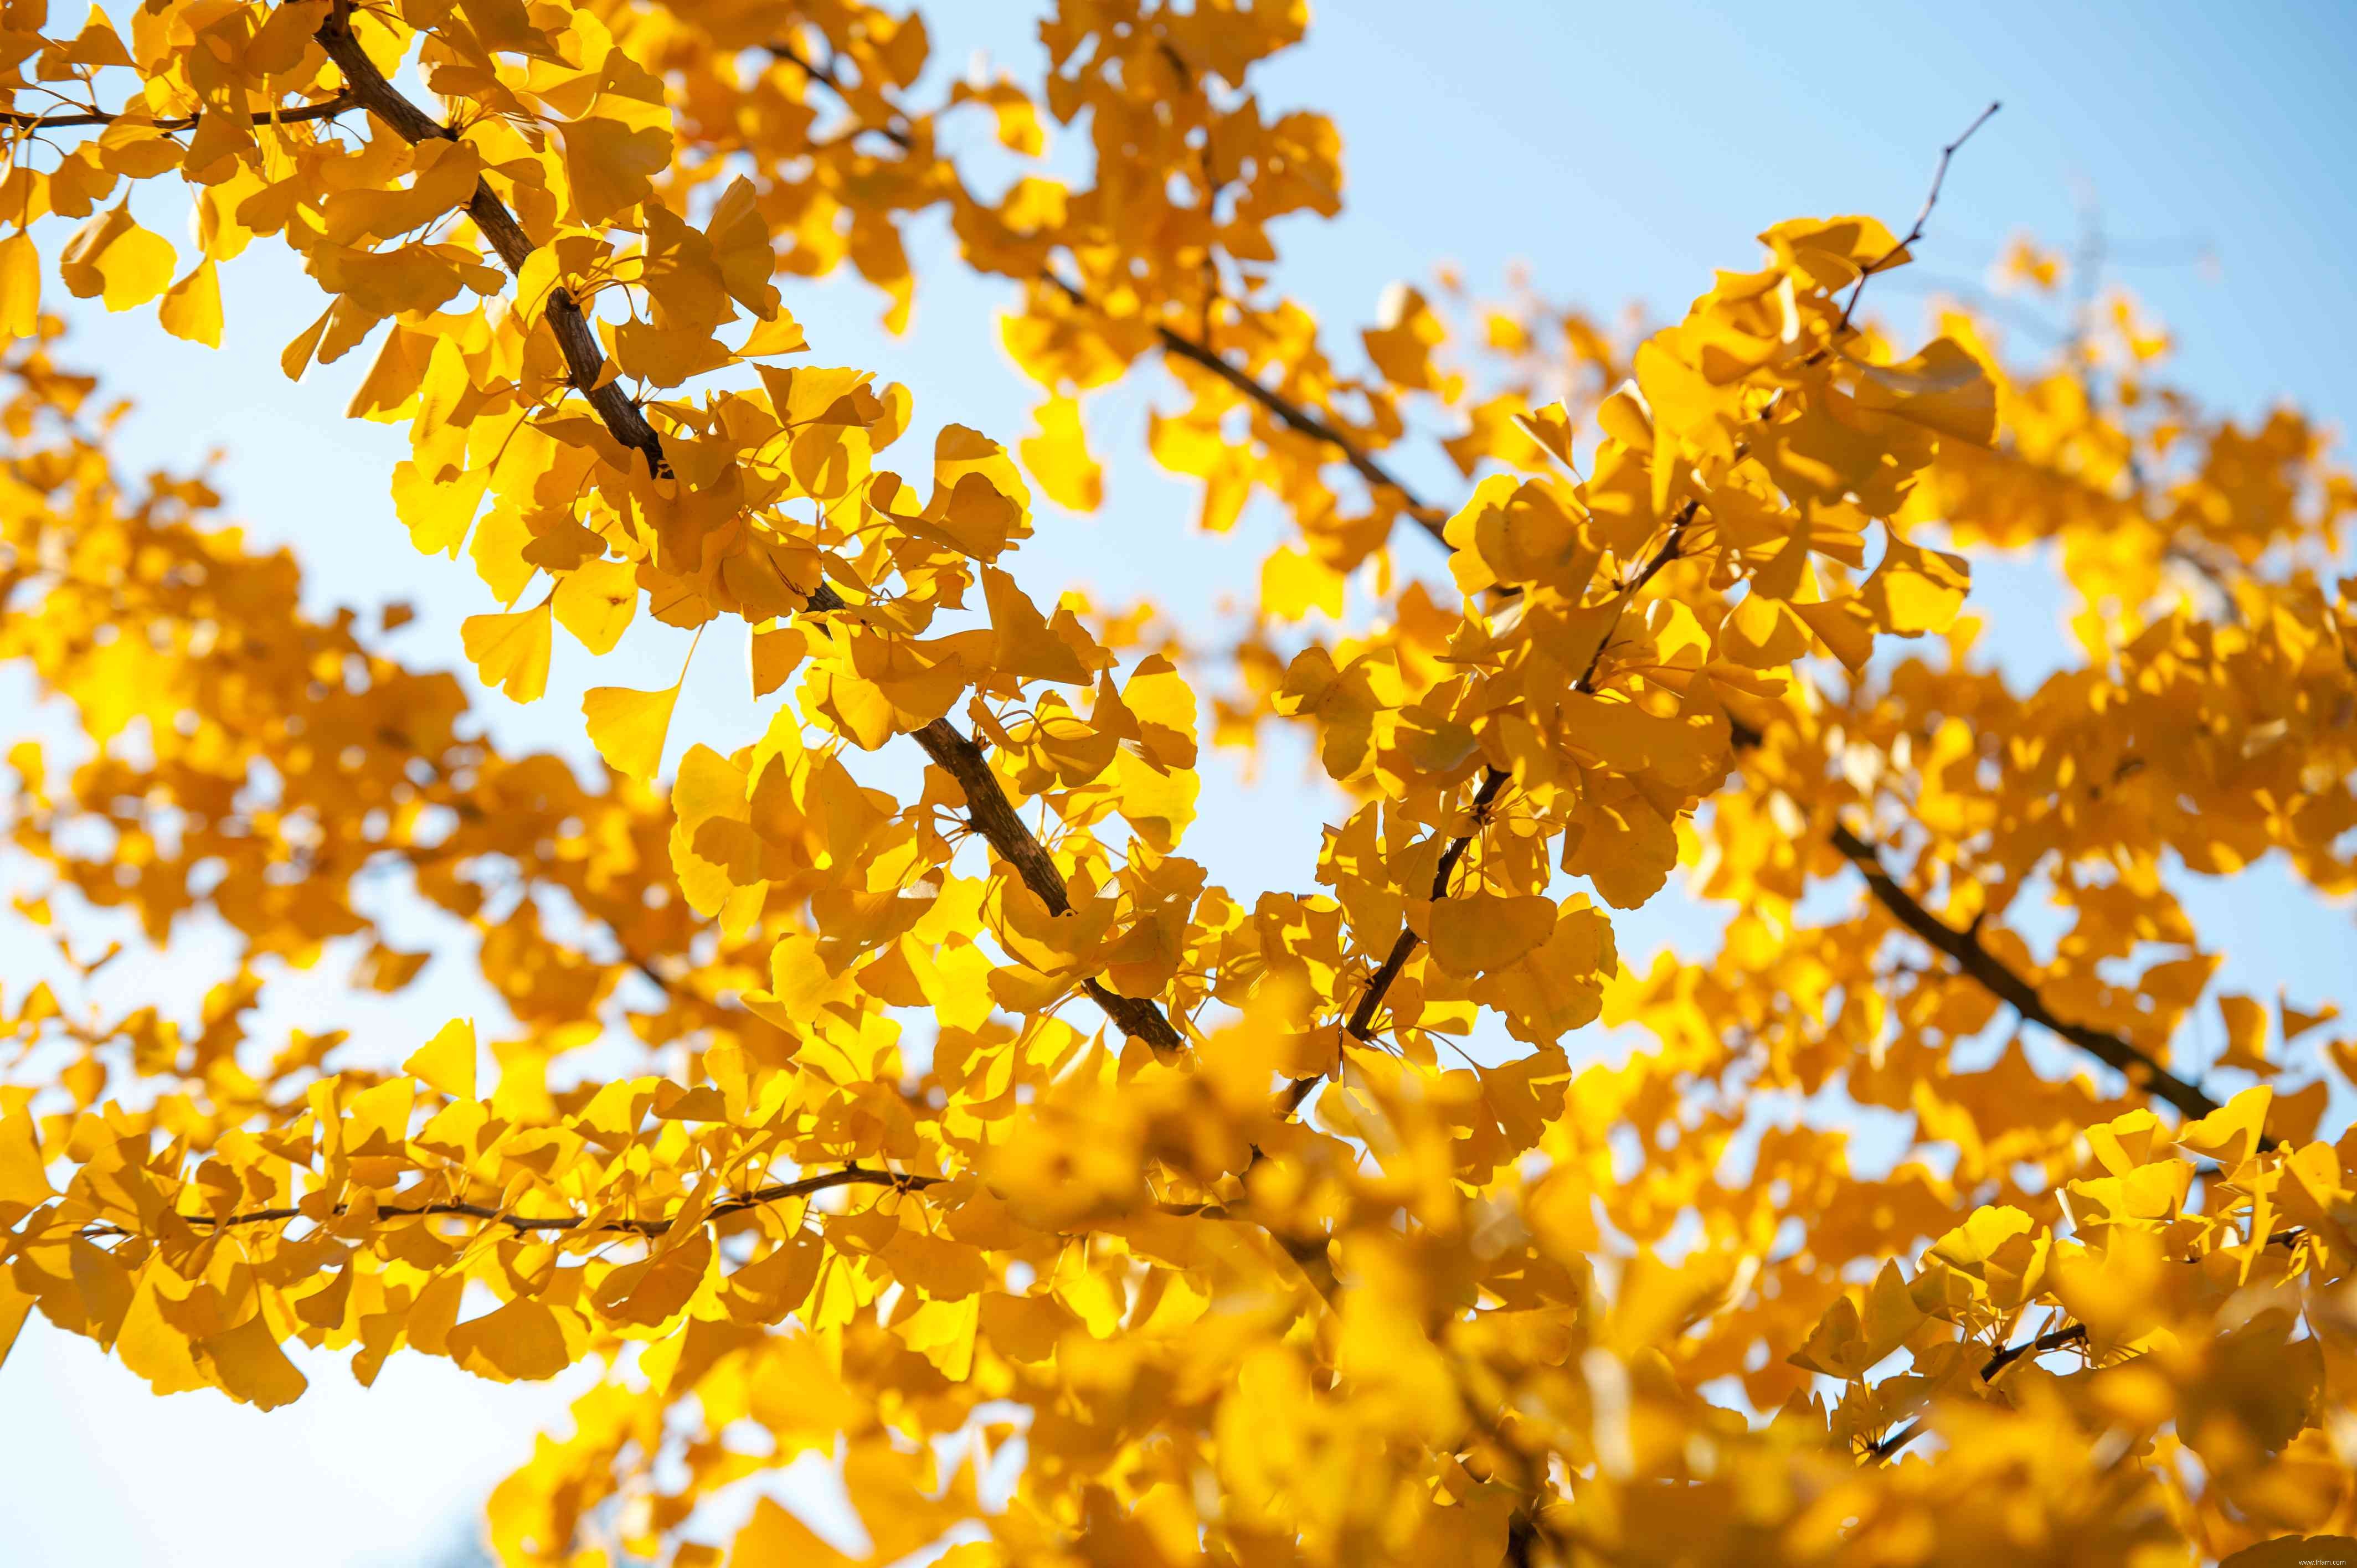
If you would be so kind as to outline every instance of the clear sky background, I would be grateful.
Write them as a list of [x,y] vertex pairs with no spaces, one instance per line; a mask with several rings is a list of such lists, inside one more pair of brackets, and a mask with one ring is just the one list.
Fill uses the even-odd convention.
[[[1866,210],[1904,229],[1939,149],[1993,97],[2006,107],[1960,156],[1916,265],[1876,286],[1877,308],[1911,326],[1923,293],[1909,274],[1972,285],[2016,231],[2069,249],[2095,210],[2123,282],[2178,333],[2177,378],[2216,404],[2251,414],[2286,398],[2347,429],[2357,330],[2347,291],[2357,211],[2347,170],[2357,149],[2357,9],[2322,5],[1700,6],[1321,0],[1308,43],[1261,77],[1266,104],[1324,109],[1341,127],[1349,174],[1342,218],[1286,226],[1282,284],[1338,328],[1371,321],[1383,287],[1453,262],[1477,289],[1495,292],[1510,262],[1527,261],[1544,291],[1609,315],[1632,300],[1674,313],[1721,268],[1754,265],[1756,231],[1786,217]],[[565,1389],[486,1385],[424,1357],[394,1357],[365,1392],[338,1359],[307,1359],[310,1394],[266,1416],[204,1391],[157,1401],[135,1377],[35,1320],[0,1373],[0,1557],[22,1564],[426,1563],[462,1561],[484,1494],[562,1414]],[[340,417],[364,352],[292,386],[276,371],[277,350],[322,308],[317,291],[265,240],[223,274],[229,332],[217,354],[164,337],[152,317],[77,311],[67,354],[140,402],[119,443],[126,467],[190,467],[222,450],[218,481],[254,535],[297,549],[314,608],[409,596],[424,613],[389,644],[412,663],[460,669],[457,622],[495,606],[468,567],[414,554],[385,491],[403,434]],[[1090,405],[1109,499],[1094,519],[1045,515],[1019,565],[1035,597],[1074,585],[1113,602],[1148,593],[1192,628],[1213,625],[1222,596],[1247,585],[1275,530],[1263,519],[1222,540],[1186,535],[1195,497],[1141,456],[1152,374]],[[790,293],[818,362],[870,366],[916,390],[920,423],[899,456],[921,471],[935,424],[962,422],[1010,440],[1027,428],[1030,392],[996,347],[1000,287],[962,277],[938,228],[918,234],[919,307],[906,338],[883,336],[875,296],[848,283]],[[2266,869],[2198,892],[2194,911],[2235,988],[2314,1000],[2357,974],[2350,910],[2318,907]],[[1188,845],[1236,894],[1307,886],[1327,797],[1282,753],[1250,784],[1207,759],[1204,814]],[[494,1010],[452,965],[437,965],[398,1002],[354,1005],[324,977],[275,1002],[261,1026],[351,1025],[365,1059],[394,1061],[447,1016]],[[503,745],[556,746],[587,765],[577,700],[588,683],[668,684],[684,645],[635,629],[622,655],[597,662],[561,649],[547,698],[528,709],[480,693],[478,707]],[[2032,676],[2060,645],[2055,597],[2021,569],[1981,569],[1975,597],[2008,669]],[[941,67],[959,70],[976,48],[1028,81],[1039,74],[1029,5],[969,1],[931,10]],[[737,745],[758,731],[735,648],[701,654],[673,739]],[[1707,938],[1709,917],[1677,911],[1620,921],[1625,953]],[[0,740],[65,730],[65,715],[34,710],[22,674],[0,671]],[[200,930],[137,977],[159,997],[209,964]],[[1403,465],[1437,497],[1464,489],[1428,449]],[[8,931],[0,980],[20,988],[33,950]]]

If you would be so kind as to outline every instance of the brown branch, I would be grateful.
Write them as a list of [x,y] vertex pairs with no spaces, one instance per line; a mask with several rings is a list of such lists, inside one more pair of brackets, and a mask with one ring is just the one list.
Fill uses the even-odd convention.
[[[447,1201],[414,1205],[385,1205],[375,1209],[381,1219],[468,1217],[504,1225],[518,1232],[576,1231],[587,1234],[628,1234],[647,1237],[662,1236],[675,1227],[676,1219],[618,1219],[593,1224],[584,1216],[523,1216],[475,1203]],[[842,1187],[862,1185],[917,1192],[946,1179],[853,1166],[737,1194],[716,1203],[702,1216],[708,1222],[770,1203]],[[214,1230],[316,1218],[298,1207],[276,1207],[219,1217],[180,1213],[177,1217],[189,1224]],[[80,1234],[91,1238],[131,1235],[125,1228],[103,1223],[83,1227]],[[350,1211],[349,1204],[338,1204],[327,1212],[328,1218],[340,1218]]]
[[[1051,858],[1017,815],[978,745],[943,719],[915,732],[917,741],[963,789],[978,830],[1053,910],[1068,914],[1071,908]],[[565,357],[572,384],[583,392],[618,442],[643,455],[655,476],[670,473],[660,436],[617,382],[606,376],[606,363],[590,322],[570,293],[560,285],[550,293],[545,313]],[[316,37],[345,74],[353,99],[410,142],[457,138],[457,133],[426,114],[393,87],[361,48],[350,26],[349,0],[339,0]],[[1082,987],[1124,1032],[1166,1052],[1184,1046],[1183,1038],[1154,1002],[1123,996],[1092,977]],[[519,275],[534,247],[505,204],[479,178],[467,209],[511,272]],[[821,613],[845,608],[845,601],[823,582],[808,596],[807,611]],[[836,86],[830,74],[813,70],[818,79]]]
[[[544,312],[565,360],[569,383],[581,392],[618,442],[642,456],[654,477],[671,474],[660,435],[618,381],[609,377],[594,327],[569,289],[559,284],[550,291]],[[338,0],[314,37],[346,77],[348,95],[412,145],[432,140],[459,140],[458,133],[424,112],[393,86],[371,59],[350,27],[350,0]],[[519,276],[535,246],[485,178],[479,177],[466,209],[509,271]],[[812,609],[839,608],[843,602],[823,583],[810,599]]]
[[[112,125],[124,120],[127,112],[109,113],[94,110],[82,113],[38,115],[11,111],[0,111],[0,126],[35,132],[75,127]],[[359,99],[349,90],[325,102],[287,109],[253,113],[247,117],[252,127],[258,128],[331,119],[359,105]],[[183,117],[143,122],[160,133],[177,133],[195,129],[200,117],[193,114]]]
[[[2217,1108],[2213,1101],[2119,1037],[2056,1019],[2028,985],[1983,948],[1975,933],[1957,933],[1922,909],[1880,870],[1871,850],[1837,825],[1835,843],[1867,874],[1870,887],[1901,922],[1957,961],[1970,975],[2027,1016],[2114,1067],[2195,1118]],[[1372,485],[1388,488],[1402,497],[1409,513],[1436,542],[1443,542],[1443,513],[1426,503],[1375,458],[1328,423],[1274,392],[1209,348],[1164,324],[1155,328],[1164,349],[1212,372],[1296,432],[1330,445]],[[1863,272],[1835,329],[1835,339],[1846,332],[1867,282],[1923,237],[1954,155],[2002,106],[1994,101],[1953,141],[1942,148],[1930,188],[1907,235]],[[1361,1041],[1371,1040],[1375,1013],[1422,939],[1404,929],[1352,1012],[1348,1028]],[[1453,841],[1442,856],[1432,897],[1446,897],[1448,881],[1472,840],[1470,835]],[[1485,778],[1473,803],[1476,832],[1506,777],[1493,769]],[[839,80],[780,45],[771,48],[844,97]],[[1673,532],[1673,546],[1650,564],[1627,591],[1632,594],[1674,555],[1678,533],[1694,510],[1691,502]],[[1083,290],[1051,273],[1042,275],[1077,306],[1092,306]],[[1319,1079],[1297,1079],[1286,1098],[1287,1111],[1297,1110]],[[1738,721],[1731,726],[1737,750],[1759,744],[1760,736]],[[1595,671],[1594,660],[1577,689],[1585,691]]]
[[[1405,926],[1354,1009],[1347,1026],[1350,1033],[1364,1043],[1372,1039],[1372,1021],[1381,1003],[1422,940],[1412,929]],[[1471,832],[1452,841],[1442,853],[1437,866],[1430,897],[1436,904],[1448,897],[1455,870],[1486,822],[1487,813],[1512,774],[1492,767],[1487,773],[1469,807],[1474,824]]]
[[[2072,1325],[2029,1340],[1997,1350],[1983,1367],[1979,1376],[1985,1386],[1992,1384],[1996,1377],[2016,1361],[2026,1357],[2047,1353],[2086,1339],[2088,1331],[2083,1325]],[[1867,1448],[1868,1455],[1878,1461],[1887,1458],[1920,1434],[1924,1423],[1920,1418]]]
[[1928,221],[1941,193],[1953,155],[2001,108],[2001,102],[1993,101],[1954,140],[1942,148],[1933,178],[1909,233],[1863,271],[1831,338],[1836,341],[1849,330],[1851,320],[1868,279],[1890,265],[1913,243],[1923,238]]
[[2165,1100],[2190,1119],[2199,1119],[2217,1111],[2220,1104],[2193,1085],[2169,1072],[2146,1052],[2120,1036],[2061,1018],[2043,1002],[2035,987],[1988,950],[1976,928],[1958,931],[1930,911],[1889,874],[1875,847],[1836,820],[1830,841],[1859,871],[1878,902],[1902,926],[1956,963],[1960,970],[2026,1018],[2092,1055],[2126,1076],[2132,1086]]
[[[1154,328],[1163,349],[1207,369],[1297,433],[1336,447],[1345,462],[1374,488],[1388,489],[1401,497],[1405,510],[1434,542],[1448,549],[1444,536],[1448,513],[1427,503],[1370,453],[1323,420],[1234,365],[1204,342],[1196,341],[1166,324],[1157,323]],[[1039,275],[1074,305],[1086,309],[1098,308],[1083,289],[1045,268]]]
[[[1401,496],[1405,510],[1434,542],[1448,549],[1444,534],[1448,513],[1427,503],[1368,452],[1329,424],[1237,367],[1205,343],[1192,339],[1166,324],[1157,323],[1155,329],[1162,348],[1212,372],[1295,432],[1336,447],[1344,460],[1372,487],[1387,488]],[[1084,290],[1051,271],[1043,269],[1039,277],[1082,309],[1098,308]]]
[[[956,780],[967,799],[971,822],[1051,911],[1060,916],[1071,914],[1070,898],[1053,858],[1016,812],[979,745],[942,718],[912,733],[933,761]],[[1158,1052],[1168,1053],[1184,1047],[1184,1038],[1154,1000],[1125,996],[1092,976],[1082,983],[1082,988],[1125,1036],[1145,1040]]]
[[[1443,543],[1447,513],[1429,505],[1370,453],[1318,416],[1271,389],[1211,349],[1167,325],[1157,324],[1155,330],[1165,350],[1204,368],[1254,402],[1287,428],[1336,447],[1345,462],[1372,487],[1390,489],[1401,498],[1405,513],[1437,542]],[[1058,281],[1071,297],[1087,305],[1085,294]]]

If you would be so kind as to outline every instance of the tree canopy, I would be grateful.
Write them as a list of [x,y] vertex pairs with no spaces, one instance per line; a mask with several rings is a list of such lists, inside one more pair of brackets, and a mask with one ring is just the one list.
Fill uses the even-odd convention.
[[[924,18],[854,0],[159,0],[81,21],[14,0],[0,14],[10,162],[0,184],[0,650],[78,715],[76,740],[10,752],[12,843],[41,884],[19,902],[82,983],[120,956],[77,935],[111,911],[158,950],[201,927],[230,939],[185,1005],[110,1013],[66,985],[12,983],[0,1008],[0,1347],[34,1311],[155,1386],[281,1406],[332,1353],[363,1383],[412,1352],[507,1381],[595,1364],[601,1380],[490,1498],[489,1540],[508,1564],[821,1564],[846,1560],[761,1487],[810,1453],[837,1467],[875,1563],[1028,1564],[2187,1564],[2357,1530],[2357,1143],[2327,1114],[2357,1063],[2321,993],[2260,999],[2213,983],[2233,932],[2196,929],[2184,887],[2268,863],[2328,900],[2357,889],[2357,620],[2338,531],[2357,490],[2299,413],[2237,421],[2171,380],[2169,336],[2125,296],[2085,295],[2060,337],[2026,353],[1989,311],[1949,304],[1920,332],[1886,324],[1872,282],[1936,240],[1938,198],[1982,120],[1942,150],[1910,228],[1849,215],[1779,222],[1657,330],[1626,333],[1535,290],[1490,305],[1450,278],[1394,291],[1371,326],[1320,321],[1280,284],[1283,222],[1341,212],[1341,143],[1319,112],[1265,104],[1255,73],[1306,36],[1301,0],[1053,0],[1040,80],[930,72]],[[680,688],[594,687],[581,716],[602,771],[492,745],[457,678],[383,651],[401,610],[310,614],[295,559],[243,537],[202,475],[122,473],[108,439],[138,367],[78,368],[57,291],[218,347],[223,267],[283,244],[327,301],[283,371],[363,357],[350,416],[406,428],[411,456],[381,476],[417,550],[470,566],[500,603],[442,653],[520,703],[653,621],[747,665],[764,727],[719,746],[666,746]],[[1001,341],[1039,393],[1021,428],[943,427],[930,455],[892,450],[926,392],[838,367],[794,287],[847,268],[903,323],[918,291],[903,231],[945,216],[960,266],[1002,282]],[[1202,529],[1281,521],[1233,637],[1050,588],[1034,509],[1114,512],[1096,452],[1134,441],[1200,489]],[[1303,811],[1296,890],[1240,901],[1187,854],[1205,749],[1275,746],[1306,736],[1329,790]],[[332,1018],[274,1037],[248,1026],[266,987],[342,963],[356,992],[401,993],[433,961],[468,966],[503,1004],[372,1058]],[[2072,663],[2029,684],[1990,660],[1973,561],[2050,565],[2071,606]],[[1728,911],[1715,953],[1645,958],[1614,927],[1674,883]],[[388,875],[474,940],[408,950],[366,892]],[[2029,295],[2062,300],[2061,260],[2025,242],[2007,263]],[[1142,431],[1088,412],[1123,381],[1154,400]],[[987,178],[941,134],[963,121],[996,134]],[[1776,1094],[1836,1109],[1762,1129],[1754,1111]],[[1865,1159],[1844,1109],[1904,1130]],[[148,225],[185,199],[193,244]]]

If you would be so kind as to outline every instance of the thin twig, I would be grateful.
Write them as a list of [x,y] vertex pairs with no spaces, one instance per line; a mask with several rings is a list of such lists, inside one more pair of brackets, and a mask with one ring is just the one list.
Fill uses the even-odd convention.
[[[825,86],[848,108],[850,100],[849,91],[834,70],[806,57],[790,41],[773,40],[765,46],[772,55],[802,70],[807,77]],[[872,131],[884,136],[904,151],[914,151],[914,139],[905,129],[889,124],[863,124],[853,129],[852,135]]]
[[[1426,501],[1378,459],[1322,418],[1271,389],[1209,348],[1165,324],[1157,324],[1156,334],[1165,350],[1204,368],[1260,405],[1287,429],[1336,447],[1347,464],[1372,487],[1390,489],[1400,498],[1405,513],[1437,542],[1443,542],[1447,514]],[[1089,303],[1082,292],[1058,280],[1068,295],[1084,305]]]
[[[501,1224],[520,1233],[551,1231],[660,1237],[674,1228],[677,1219],[618,1219],[594,1223],[586,1216],[524,1216],[480,1204],[448,1201],[413,1205],[382,1205],[374,1213],[385,1219],[465,1217]],[[942,1178],[853,1166],[737,1194],[714,1204],[701,1218],[708,1222],[770,1203],[847,1186],[874,1186],[915,1192],[941,1183]],[[337,1204],[323,1216],[311,1214],[298,1207],[277,1207],[221,1216],[180,1213],[177,1218],[192,1226],[216,1230],[306,1219],[341,1218],[350,1211],[349,1204]],[[80,1233],[91,1238],[130,1235],[125,1228],[103,1223],[84,1227]]]
[[[2088,1330],[2083,1325],[2074,1325],[1999,1350],[1981,1368],[1980,1378],[1985,1386],[1989,1384],[2012,1363],[2025,1357],[2044,1354],[2086,1339]],[[1924,1423],[1920,1418],[1868,1448],[1867,1453],[1878,1461],[1887,1458],[1920,1434]]]
[[1928,221],[1940,196],[1953,155],[2001,108],[2001,102],[1992,101],[1955,139],[1942,148],[1933,177],[1921,206],[1907,235],[1863,271],[1832,336],[1836,341],[1849,330],[1851,320],[1866,285],[1874,274],[1892,264],[1913,243],[1923,238]]
[[[108,113],[93,109],[83,113],[38,115],[0,110],[0,126],[36,132],[75,127],[113,125],[124,120],[126,112]],[[277,124],[289,124],[330,119],[359,106],[359,100],[349,90],[318,103],[253,113],[247,116],[249,124],[257,129]],[[177,133],[196,129],[200,116],[194,115],[143,122],[159,133]]]
[[[1382,964],[1373,973],[1347,1026],[1350,1033],[1363,1043],[1372,1039],[1372,1021],[1384,997],[1421,940],[1413,929],[1405,926]],[[1448,897],[1454,871],[1487,821],[1489,811],[1511,776],[1510,771],[1491,767],[1471,801],[1472,830],[1449,843],[1437,862],[1430,897],[1436,903]]]

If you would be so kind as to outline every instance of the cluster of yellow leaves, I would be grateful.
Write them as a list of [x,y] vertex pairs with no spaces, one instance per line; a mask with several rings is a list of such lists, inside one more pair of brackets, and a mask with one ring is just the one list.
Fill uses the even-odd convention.
[[[952,1563],[2180,1563],[2352,1520],[2349,1141],[2319,1141],[2326,1085],[2263,1085],[2213,1111],[2178,1041],[2211,998],[2235,1071],[2271,1080],[2327,1015],[2227,993],[2165,873],[2231,874],[2275,850],[2318,892],[2347,892],[2357,636],[2328,569],[2353,490],[2296,414],[2246,431],[2150,380],[2166,340],[2123,304],[2109,336],[2026,372],[1963,315],[1909,353],[1852,318],[1865,282],[1908,252],[1870,218],[1788,221],[1664,328],[1625,345],[1524,289],[1503,308],[1395,289],[1345,369],[1273,281],[1275,219],[1340,209],[1340,139],[1322,115],[1265,109],[1251,73],[1304,35],[1299,5],[1069,0],[1040,23],[1044,81],[969,77],[924,108],[925,23],[865,5],[165,0],[69,34],[36,1],[0,16],[0,88],[87,92],[86,141],[1,177],[0,326],[9,332],[1,650],[81,714],[83,755],[14,752],[16,843],[53,875],[35,920],[120,907],[158,944],[203,915],[234,936],[234,965],[194,1009],[102,1016],[34,986],[5,1012],[20,1063],[0,1097],[0,1340],[37,1308],[153,1382],[279,1405],[330,1350],[365,1381],[399,1348],[511,1380],[597,1360],[608,1376],[491,1499],[491,1540],[507,1562],[825,1563],[840,1556],[767,1498],[724,1549],[705,1512],[808,1452],[836,1463],[878,1564],[960,1536]],[[54,366],[34,223],[78,220],[54,254],[66,290],[218,343],[218,266],[276,236],[329,302],[280,360],[290,375],[373,345],[350,413],[408,428],[391,495],[420,551],[467,556],[506,609],[465,623],[462,653],[514,700],[541,696],[560,641],[610,654],[640,616],[748,638],[759,739],[687,750],[658,794],[679,689],[593,688],[583,715],[604,779],[474,741],[457,683],[386,658],[355,617],[307,618],[294,564],[212,523],[201,481],[114,475],[87,381]],[[1249,746],[1267,719],[1305,725],[1349,809],[1316,848],[1317,891],[1235,899],[1187,855],[1202,718],[1187,657],[1072,596],[1043,607],[1013,575],[1035,502],[1103,503],[1080,398],[1157,353],[1188,400],[1146,434],[1223,529],[1257,496],[1287,517],[1213,734]],[[1020,285],[1003,339],[1048,397],[1028,438],[943,429],[924,492],[878,465],[915,411],[867,371],[782,363],[807,345],[775,282],[851,265],[907,315],[906,222],[943,208],[966,264]],[[385,1071],[330,1031],[255,1040],[243,1023],[274,969],[335,950],[375,990],[470,961],[516,1028],[452,1024]],[[2087,662],[2025,695],[1972,662],[1964,549],[2053,542],[2072,576]],[[1681,863],[1736,912],[1715,958],[1627,973],[1608,914],[1651,901]],[[1761,1125],[1757,1099],[1832,1087],[1912,1120],[1898,1159],[1869,1175],[1841,1132]],[[386,868],[473,935],[463,954],[392,946],[364,880]],[[1387,467],[1415,413],[1438,418],[1469,496],[1434,507]],[[985,199],[936,145],[940,119],[983,116],[1023,172]],[[2064,1077],[2017,1043],[1967,1065],[2006,1007],[2121,1074]],[[131,190],[178,177],[195,203],[195,266],[134,215]],[[1377,614],[1329,641],[1299,628],[1368,562]],[[1445,548],[1453,596],[1387,570],[1401,521]],[[1623,1062],[1577,1066],[1566,1037],[1599,1019],[1654,1036]],[[863,781],[862,755],[893,746],[931,763],[907,796]],[[1803,901],[1857,865],[1875,902],[1831,922]],[[1048,128],[1086,126],[1092,173],[1049,172]],[[2048,944],[2003,923],[2042,894],[2066,912]],[[1501,1060],[1444,1069],[1439,1047],[1479,1034]]]
[[[2261,1148],[2272,1090],[2259,1086],[2201,1121],[2172,1130],[2143,1110],[2086,1130],[2083,1165],[2060,1189],[2067,1218],[2047,1223],[2015,1207],[1984,1207],[1930,1247],[1912,1280],[1888,1263],[1867,1289],[1839,1297],[1792,1360],[1844,1385],[1831,1415],[1834,1430],[1869,1450],[1896,1447],[1928,1405],[1935,1426],[1968,1453],[1990,1402],[2013,1409],[2072,1448],[2090,1444],[2113,1460],[2083,1502],[2086,1526],[2136,1512],[2154,1541],[2188,1527],[2201,1555],[2219,1559],[2277,1534],[2346,1533],[2357,1520],[2357,1487],[2319,1417],[2357,1369],[2347,1285],[2353,1196],[2348,1182],[2349,1141]],[[2195,1472],[2203,1478],[2203,1507],[2168,1496]],[[2057,1370],[2040,1354],[2066,1351],[2084,1366]],[[2190,1199],[2195,1181],[2206,1182],[2205,1202]]]

